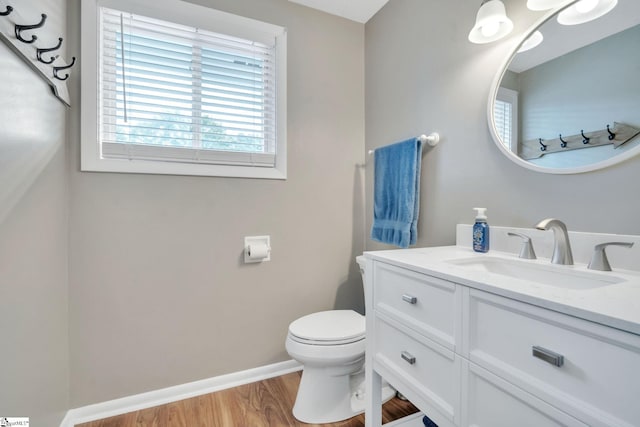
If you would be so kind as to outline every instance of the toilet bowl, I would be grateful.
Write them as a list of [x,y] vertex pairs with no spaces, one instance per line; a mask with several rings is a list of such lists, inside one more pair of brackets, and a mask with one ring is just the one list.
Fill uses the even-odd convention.
[[[309,314],[290,323],[286,343],[286,350],[291,357],[303,365],[303,372],[293,410],[294,417],[302,422],[314,424],[331,423],[347,419],[364,412],[365,400],[364,391],[365,329],[365,317],[352,310],[333,310]],[[384,401],[390,399],[396,393],[391,387],[384,383],[382,396]],[[364,257],[356,257],[362,273],[364,266]]]

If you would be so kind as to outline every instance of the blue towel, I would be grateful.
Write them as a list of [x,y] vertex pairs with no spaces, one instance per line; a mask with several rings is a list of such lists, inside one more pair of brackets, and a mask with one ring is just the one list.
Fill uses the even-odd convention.
[[417,242],[417,225],[419,210],[419,195],[422,143],[417,137],[408,140],[380,148],[375,150],[374,202],[374,218],[371,233],[371,238],[377,241],[394,245],[404,248]]

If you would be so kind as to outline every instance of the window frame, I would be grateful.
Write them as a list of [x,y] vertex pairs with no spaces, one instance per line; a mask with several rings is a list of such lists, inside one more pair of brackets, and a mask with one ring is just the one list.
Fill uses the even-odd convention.
[[[286,57],[287,37],[286,30],[282,27],[178,0],[83,0],[81,15],[81,171],[182,175],[282,179],[287,178],[287,148],[286,123],[287,108],[286,103],[287,61]],[[106,158],[101,155],[99,128],[100,72],[99,63],[100,7],[105,7],[220,33],[251,40],[260,41],[268,37],[276,37],[276,158],[274,167],[191,163],[185,162]]]
[[[511,105],[511,117],[510,140],[508,145],[503,143],[508,150],[518,155],[518,122],[519,118],[518,113],[518,98],[519,94],[518,91],[502,87],[499,87],[496,96],[496,100],[506,103]],[[497,127],[495,131],[498,131]]]

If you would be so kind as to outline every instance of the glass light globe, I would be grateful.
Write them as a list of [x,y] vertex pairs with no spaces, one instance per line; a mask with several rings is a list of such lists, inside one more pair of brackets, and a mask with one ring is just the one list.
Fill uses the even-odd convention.
[[532,49],[539,45],[544,40],[543,34],[539,31],[535,31],[532,35],[525,40],[517,52],[517,53],[521,53]]
[[593,10],[597,6],[599,1],[597,0],[582,0],[575,4],[575,9],[580,13],[587,13]]
[[577,3],[562,11],[557,18],[558,23],[565,25],[576,25],[588,22],[596,19],[610,12],[617,4],[619,0],[582,0]]
[[534,11],[541,11],[555,8],[567,3],[567,0],[527,0],[527,8]]
[[486,37],[491,37],[498,33],[498,32],[500,28],[500,23],[496,21],[494,21],[486,24],[482,26],[480,30],[483,36]]
[[473,43],[481,44],[495,41],[505,36],[511,32],[513,28],[513,23],[506,15],[506,11],[503,3],[499,0],[488,0],[481,5],[476,17],[476,22],[469,34],[468,39]]

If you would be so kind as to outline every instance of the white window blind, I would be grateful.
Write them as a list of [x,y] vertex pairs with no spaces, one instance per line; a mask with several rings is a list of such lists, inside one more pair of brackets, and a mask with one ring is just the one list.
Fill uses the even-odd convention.
[[499,137],[506,148],[515,153],[518,151],[518,144],[517,140],[518,136],[518,92],[506,88],[500,87],[497,92],[493,115],[496,132]]
[[506,147],[510,148],[512,143],[512,103],[500,100],[496,100],[494,108],[494,118],[496,129],[503,143]]
[[99,84],[99,132],[102,157],[173,162],[245,166],[275,167],[276,159],[276,98],[275,37],[268,43],[252,41],[102,7],[100,11],[101,33]]

